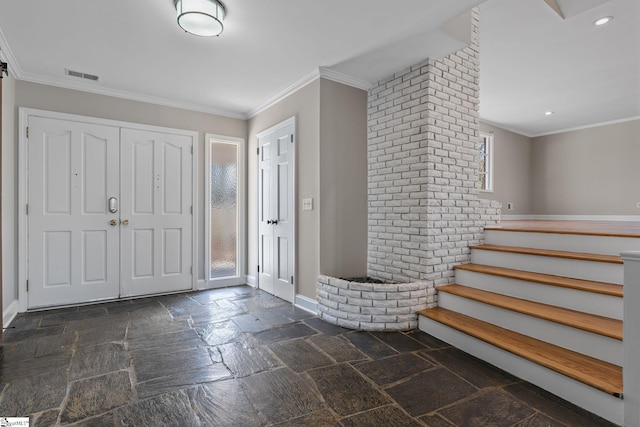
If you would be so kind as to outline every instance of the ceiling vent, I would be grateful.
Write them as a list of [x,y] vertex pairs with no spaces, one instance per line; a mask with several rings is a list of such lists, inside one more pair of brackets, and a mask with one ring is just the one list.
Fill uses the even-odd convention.
[[77,71],[69,70],[70,69],[65,69],[65,74],[71,76],[85,79],[93,81],[98,81],[99,77],[96,75],[94,75]]

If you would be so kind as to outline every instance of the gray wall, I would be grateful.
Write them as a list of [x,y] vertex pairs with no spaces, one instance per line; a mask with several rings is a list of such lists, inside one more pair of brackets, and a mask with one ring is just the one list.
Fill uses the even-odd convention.
[[[319,274],[332,274],[340,277],[366,275],[366,189],[367,171],[366,148],[366,92],[325,79],[318,79],[295,92],[249,120],[248,135],[248,252],[248,275],[256,278],[258,261],[257,220],[257,159],[255,155],[257,144],[256,134],[295,115],[297,124],[296,185],[296,293],[312,299],[316,299],[316,282]],[[302,211],[302,198],[313,198],[313,211]]]
[[[204,136],[206,132],[246,139],[247,121],[174,108],[74,90],[22,81],[15,81],[15,101],[14,108],[6,108],[16,116],[13,122],[17,119],[17,107],[25,107],[114,120],[194,131],[199,132],[198,149],[199,162],[198,170],[203,172],[205,163],[204,152]],[[17,196],[12,196],[10,192],[17,193],[17,151],[7,148],[3,139],[3,164],[4,188],[3,200],[10,197],[17,201]],[[206,197],[204,190],[205,174],[199,172],[198,189],[199,222],[196,234],[198,238],[198,279],[204,279],[204,251],[206,240],[204,236],[204,209]],[[3,235],[5,254],[17,254],[17,236],[8,233]],[[17,296],[17,288],[15,296],[8,290],[4,293],[5,307]],[[4,226],[9,227],[9,221],[18,221],[7,215],[3,220]],[[7,286],[17,286],[16,280],[7,281]],[[5,278],[11,279],[14,272],[6,271]],[[12,210],[11,215],[15,216],[16,204],[7,208]],[[17,130],[13,137],[9,136],[17,145]]]
[[558,215],[640,215],[640,210],[636,206],[640,199],[640,168],[637,163],[640,158],[640,120],[630,121],[534,138],[532,140],[532,156],[531,201],[533,214]]
[[320,79],[320,245],[320,273],[336,277],[360,277],[366,275],[367,250],[367,135],[366,120],[367,92],[332,81]]
[[[297,137],[296,156],[296,193],[293,198],[296,211],[296,292],[315,300],[315,285],[319,270],[319,199],[320,195],[319,170],[319,118],[320,80],[315,80],[264,111],[251,118],[248,125],[248,160],[247,175],[248,189],[247,193],[248,201],[248,276],[257,277],[258,254],[258,237],[257,174],[258,168],[256,150],[258,145],[257,134],[291,117],[296,116]],[[313,198],[314,208],[310,211],[302,211],[301,198]]]
[[[490,125],[480,122],[480,132],[487,133],[492,132],[494,137],[494,157],[493,192],[479,191],[479,198],[497,200],[502,204],[502,215],[519,215],[531,213],[530,193],[531,189],[531,161],[532,143],[531,138]],[[513,210],[507,210],[507,203],[513,203]]]
[[2,280],[3,312],[13,302],[17,299],[17,237],[16,232],[17,226],[17,121],[15,103],[15,93],[16,81],[10,76],[3,78],[2,103],[2,133],[1,138],[2,160],[2,255],[3,267]]

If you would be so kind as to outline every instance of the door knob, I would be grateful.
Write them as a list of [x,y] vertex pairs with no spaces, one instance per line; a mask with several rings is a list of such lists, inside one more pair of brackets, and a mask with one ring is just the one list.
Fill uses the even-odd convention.
[[129,224],[129,220],[127,219],[125,219],[121,221],[124,226],[125,224],[125,226]]
[[272,222],[271,220],[267,220],[267,223],[268,225],[273,223]]
[[277,225],[278,224],[278,220],[272,220],[272,222],[271,220],[272,224]]
[[114,219],[113,219],[108,223],[112,226],[116,226],[117,225],[117,221]]

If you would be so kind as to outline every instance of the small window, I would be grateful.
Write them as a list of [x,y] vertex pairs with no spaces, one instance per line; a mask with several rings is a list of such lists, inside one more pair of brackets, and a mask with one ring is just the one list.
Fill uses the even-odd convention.
[[479,170],[477,186],[478,190],[483,191],[493,191],[493,184],[492,180],[493,172],[493,135],[481,133],[478,143],[478,151],[479,155],[478,158]]

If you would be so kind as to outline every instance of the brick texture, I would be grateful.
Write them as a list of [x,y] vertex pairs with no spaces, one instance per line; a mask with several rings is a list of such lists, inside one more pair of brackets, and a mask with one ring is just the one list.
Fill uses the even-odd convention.
[[[454,275],[453,266],[470,260],[469,245],[483,242],[483,226],[499,224],[501,207],[499,202],[479,199],[477,187],[478,169],[476,144],[479,137],[479,117],[478,112],[479,78],[478,9],[472,13],[472,41],[469,46],[446,57],[435,60],[430,59],[399,72],[379,82],[369,91],[368,104],[368,276],[395,282],[426,282],[425,295],[410,296],[412,307],[414,300],[425,303],[421,308],[437,305],[435,287],[452,282]],[[379,307],[374,303],[383,301],[374,299],[372,307]],[[376,315],[372,315],[371,323],[376,323]],[[397,294],[406,294],[404,289]]]
[[402,331],[414,329],[418,326],[418,320],[417,311],[425,307],[427,302],[427,282],[417,282],[397,284],[377,284],[353,282],[320,275],[317,282],[317,290],[318,316],[329,323],[349,328],[376,331]]

